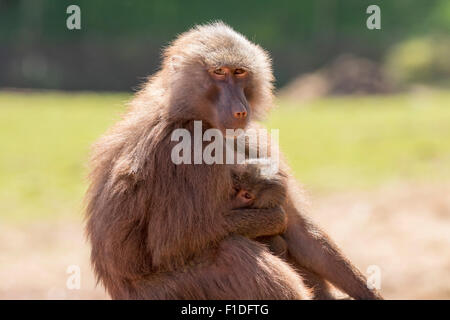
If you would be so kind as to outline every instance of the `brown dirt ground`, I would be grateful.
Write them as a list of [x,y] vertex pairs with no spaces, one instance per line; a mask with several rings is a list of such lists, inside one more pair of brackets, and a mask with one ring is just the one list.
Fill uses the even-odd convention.
[[[314,196],[311,207],[311,217],[335,240],[345,253],[360,269],[364,273],[369,265],[378,265],[381,269],[381,291],[386,299],[450,299],[450,184],[444,185],[392,185],[368,192],[358,191]],[[95,281],[88,260],[89,248],[85,241],[81,222],[67,221],[59,221],[51,223],[38,223],[27,225],[0,225],[0,299],[104,299],[108,298],[101,286],[95,286]],[[66,272],[68,265],[78,265],[81,269],[81,290],[66,290],[66,282],[69,276]]]

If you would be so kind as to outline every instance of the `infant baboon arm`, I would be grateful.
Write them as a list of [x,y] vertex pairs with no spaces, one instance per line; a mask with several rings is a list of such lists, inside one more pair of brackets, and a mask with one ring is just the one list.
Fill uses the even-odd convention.
[[248,208],[231,210],[224,215],[227,224],[226,229],[228,232],[241,235],[251,239],[264,236],[276,235],[286,231],[287,217],[284,211],[281,207],[273,207],[275,208],[260,209]]
[[287,243],[289,252],[293,259],[302,267],[315,273],[319,276],[329,281],[339,289],[346,293],[353,298],[366,300],[377,299],[382,299],[381,295],[375,290],[372,290],[367,287],[367,281],[363,274],[342,254],[338,248],[326,234],[300,214],[291,197],[289,197],[285,208],[288,218],[288,225],[284,237]]

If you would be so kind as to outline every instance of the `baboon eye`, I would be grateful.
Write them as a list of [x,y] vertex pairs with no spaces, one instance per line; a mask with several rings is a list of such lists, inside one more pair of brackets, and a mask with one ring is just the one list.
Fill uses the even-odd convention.
[[244,197],[244,198],[249,200],[253,198],[251,194],[247,192],[245,192]]
[[234,70],[234,74],[237,76],[240,76],[241,77],[246,75],[247,73],[247,71],[241,68],[238,68]]
[[221,68],[218,68],[213,71],[216,75],[219,75],[224,76],[226,73],[225,69]]

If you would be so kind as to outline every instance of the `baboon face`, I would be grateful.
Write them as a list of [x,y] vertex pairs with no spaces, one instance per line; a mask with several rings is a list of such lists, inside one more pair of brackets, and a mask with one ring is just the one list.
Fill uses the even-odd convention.
[[272,104],[273,77],[271,68],[270,59],[264,50],[249,41],[243,36],[222,23],[217,23],[212,25],[199,26],[181,35],[164,52],[163,70],[167,70],[169,93],[171,100],[171,117],[182,121],[201,120],[213,128],[219,129],[226,135],[226,129],[244,129],[248,123],[265,115],[266,111]]
[[245,92],[249,84],[249,80],[248,71],[242,67],[222,66],[217,68],[210,68],[208,72],[211,87],[207,90],[209,99],[212,105],[210,107],[215,109],[216,117],[215,116],[216,123],[211,124],[221,130],[228,129],[242,129],[246,127],[249,117],[249,104]]
[[234,187],[235,194],[234,195],[232,199],[232,209],[245,208],[251,207],[256,199],[255,195],[251,192],[247,190],[243,189],[239,189],[238,187]]
[[[186,120],[201,120],[211,127],[218,129],[225,135],[227,134],[226,129],[245,129],[251,117],[251,101],[253,81],[253,70],[238,64],[209,64],[199,58],[193,63],[185,63],[188,65],[183,69],[176,71],[190,76],[185,78],[176,76],[176,80],[175,87],[177,96],[181,92],[186,92],[182,98],[185,109],[179,113],[192,118]],[[189,59],[184,57],[181,59]]]
[[232,209],[249,207],[258,208],[267,208],[282,204],[286,197],[286,189],[285,174],[281,172],[275,174],[267,175],[262,172],[258,165],[251,165],[247,164],[240,168],[233,170],[232,175],[234,192],[232,196]]

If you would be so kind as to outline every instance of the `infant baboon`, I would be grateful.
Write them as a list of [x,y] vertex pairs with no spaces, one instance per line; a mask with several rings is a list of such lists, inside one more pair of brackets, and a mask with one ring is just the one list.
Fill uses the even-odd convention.
[[[286,199],[287,175],[280,171],[274,173],[260,165],[255,163],[247,163],[237,168],[232,171],[233,187],[235,192],[231,201],[232,205],[232,209],[252,208],[256,209],[273,208],[278,206],[282,206]],[[266,244],[272,253],[284,259],[287,257],[287,245],[284,239],[279,234],[272,236],[264,236],[255,238],[258,242]]]

